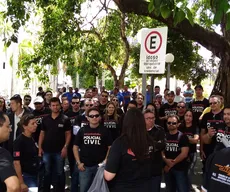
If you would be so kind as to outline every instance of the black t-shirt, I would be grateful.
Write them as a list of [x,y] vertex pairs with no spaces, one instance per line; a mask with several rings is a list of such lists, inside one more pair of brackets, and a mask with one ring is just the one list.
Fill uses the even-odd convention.
[[105,127],[110,131],[113,141],[120,135],[120,127],[118,121],[116,122],[111,115],[110,117],[109,115],[108,120],[103,119],[103,121],[104,127]]
[[13,160],[9,152],[5,149],[0,147],[0,192],[6,192],[6,186],[4,182],[6,179],[12,176],[16,176],[16,172],[15,172],[13,164]]
[[166,137],[164,129],[158,125],[156,125],[150,130],[148,130],[149,135],[152,137],[155,145],[154,148],[155,149],[153,161],[153,175],[161,175],[162,173],[163,163],[162,154],[161,156],[161,151],[164,150],[165,146]]
[[[185,124],[181,124],[179,127],[179,131],[180,131],[189,138],[194,138],[194,135],[198,135],[196,126],[194,125],[193,125],[190,127],[186,127],[186,125]],[[189,153],[196,153],[196,144],[191,144],[190,142]]]
[[[205,130],[206,134],[208,132],[208,128],[213,127],[215,128],[217,133],[219,129],[224,129],[225,127],[225,125],[223,119],[223,111],[221,111],[221,112],[217,114],[213,114],[212,112],[206,113],[203,117],[201,123],[201,128]],[[212,140],[210,144],[204,144],[204,150],[206,154],[206,156],[210,155],[213,152],[216,145],[216,136],[212,137]]]
[[33,133],[33,137],[36,143],[37,142],[38,144],[39,138],[39,137],[41,129],[42,123],[42,119],[47,116],[51,113],[50,109],[46,108],[42,109],[44,110],[35,110],[33,111],[33,115],[35,116],[37,123],[37,128],[35,133]]
[[85,114],[84,114],[77,116],[75,120],[74,125],[76,125],[82,128],[83,127],[87,126],[89,123],[89,122],[86,117]]
[[230,161],[230,148],[228,147],[229,148],[225,148],[215,153],[214,153],[210,156],[209,157],[206,163],[206,169],[204,180],[203,188],[204,188],[209,192],[215,192],[219,191],[224,192],[229,192],[230,190],[230,169],[229,165]]
[[108,149],[108,148],[112,143],[112,139],[109,130],[103,126],[100,125],[96,128],[92,128],[88,125],[80,129],[77,134],[75,138],[74,145],[77,145],[80,149],[80,161],[86,166],[90,166],[88,167],[94,166],[100,163],[105,159]]
[[100,103],[98,107],[101,115],[102,117],[105,113],[105,111],[107,103],[103,105]]
[[150,146],[148,154],[146,155],[146,159],[143,160],[143,162],[138,162],[134,154],[127,144],[125,136],[122,136],[117,139],[113,143],[108,156],[106,165],[105,170],[112,173],[116,173],[115,177],[109,184],[110,192],[141,192],[139,191],[148,192],[153,192],[151,181],[153,174],[153,166],[152,168],[153,163],[152,159],[153,153],[153,147]]
[[26,173],[30,174],[35,175],[38,173],[38,148],[33,138],[26,137],[26,136],[22,134],[14,141],[13,148],[13,154],[14,160],[16,160],[20,161],[22,172],[22,173]]
[[[178,131],[177,133],[172,135],[168,133],[166,133],[166,142],[165,153],[165,157],[168,159],[175,159],[181,152],[181,148],[184,147],[189,147],[189,141],[187,136],[182,133]],[[186,170],[188,166],[188,162],[186,157],[185,159],[175,165],[174,168],[177,170]]]
[[216,141],[216,145],[214,151],[218,151],[226,147],[223,143],[222,140],[224,136],[229,144],[230,142],[230,127],[224,126],[223,127],[219,127],[217,130],[216,137],[215,135]]
[[61,152],[61,151],[65,144],[65,132],[71,130],[71,123],[68,118],[68,117],[62,114],[58,114],[60,115],[55,119],[52,118],[50,114],[49,116],[43,118],[42,125],[42,129],[45,133],[43,144],[43,148],[44,152],[54,153]]

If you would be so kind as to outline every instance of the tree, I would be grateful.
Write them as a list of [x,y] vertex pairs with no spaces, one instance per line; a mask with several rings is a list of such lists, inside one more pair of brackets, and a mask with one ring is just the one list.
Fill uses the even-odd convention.
[[[134,1],[130,0],[114,0],[114,1],[121,11],[127,13],[133,13],[139,15],[147,16],[155,20],[162,22],[168,26],[172,29],[178,32],[187,38],[193,40],[197,42],[208,49],[216,56],[220,58],[219,71],[215,82],[214,89],[219,91],[223,93],[225,97],[226,103],[230,104],[230,90],[229,92],[230,83],[230,14],[229,10],[230,6],[228,0],[214,0],[196,1],[192,1],[193,4],[191,9],[188,8],[189,1],[181,0],[176,1],[170,0],[152,0],[149,2],[141,0]],[[212,28],[214,24],[219,24],[221,28],[222,35],[215,32]],[[200,18],[195,17],[198,12],[200,17]],[[214,14],[214,18],[212,21],[211,19]],[[180,6],[177,4],[180,3]]]

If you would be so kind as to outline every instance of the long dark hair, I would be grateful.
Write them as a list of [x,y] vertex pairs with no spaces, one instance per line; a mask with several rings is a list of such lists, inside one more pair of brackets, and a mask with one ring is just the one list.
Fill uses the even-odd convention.
[[185,119],[185,114],[188,114],[186,113],[191,112],[192,116],[192,127],[197,125],[196,124],[194,117],[194,114],[192,110],[191,109],[187,109],[185,113],[184,114],[184,118],[182,124],[185,128],[186,124]]
[[141,161],[146,158],[146,154],[148,153],[149,147],[149,146],[153,144],[152,140],[148,133],[147,133],[145,121],[144,117],[140,110],[136,108],[130,108],[125,115],[124,119],[122,136],[123,136],[128,139],[126,139],[126,140],[128,147],[132,150],[136,157],[138,161]]
[[3,101],[3,108],[2,112],[4,112],[5,113],[7,109],[6,108],[6,103],[4,98],[0,96],[0,99],[4,100]]

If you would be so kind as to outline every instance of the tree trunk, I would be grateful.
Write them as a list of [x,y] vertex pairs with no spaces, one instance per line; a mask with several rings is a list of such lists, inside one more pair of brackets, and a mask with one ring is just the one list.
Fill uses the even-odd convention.
[[221,59],[218,74],[216,78],[212,93],[215,93],[217,91],[221,92],[224,96],[225,102],[225,104],[230,104],[230,90],[229,92],[230,86],[230,59],[229,52],[227,52],[222,54],[221,55],[220,57]]

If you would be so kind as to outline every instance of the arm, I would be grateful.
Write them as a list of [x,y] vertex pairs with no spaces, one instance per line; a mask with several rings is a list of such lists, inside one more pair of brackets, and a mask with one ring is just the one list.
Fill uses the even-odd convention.
[[212,136],[213,137],[215,133],[214,134],[215,130],[211,128],[209,128],[207,133],[205,129],[201,129],[201,139],[204,144],[210,144],[212,140]]
[[25,184],[22,176],[21,165],[19,160],[14,160],[14,164],[15,170],[17,174],[19,180],[20,186],[21,184],[21,189],[22,191],[26,191],[27,192],[28,190],[28,188]]
[[105,164],[108,157],[111,146],[108,146],[108,150],[104,161],[105,161]]
[[4,183],[5,183],[7,188],[7,192],[21,192],[18,178],[15,176],[10,176],[12,177],[7,177],[9,178],[5,179]]
[[39,147],[39,154],[37,155],[42,156],[43,152],[42,145],[44,140],[45,132],[42,130],[41,130],[39,138],[39,145],[38,143]]
[[61,157],[64,158],[67,156],[67,149],[69,145],[71,138],[71,131],[66,131],[65,134],[65,144],[62,149],[61,153]]
[[182,161],[188,157],[189,147],[182,147],[181,149],[181,153],[172,161],[174,161],[174,165]]
[[85,170],[84,165],[84,163],[81,163],[80,159],[79,150],[79,146],[75,145],[73,147],[73,151],[74,155],[78,168],[80,171],[84,171]]
[[104,171],[104,176],[105,180],[110,181],[116,176],[116,173],[112,173],[105,170]]
[[197,144],[199,140],[199,135],[195,134],[194,137],[195,138],[189,138],[189,143],[192,144]]

